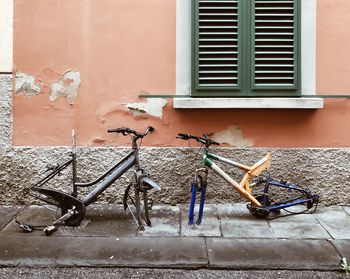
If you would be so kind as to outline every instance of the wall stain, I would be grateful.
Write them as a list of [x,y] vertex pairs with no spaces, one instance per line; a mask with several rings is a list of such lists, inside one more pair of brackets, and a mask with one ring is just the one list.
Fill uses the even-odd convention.
[[158,98],[148,98],[146,99],[147,103],[143,103],[137,102],[129,103],[125,106],[129,109],[129,112],[134,116],[139,116],[145,114],[156,117],[161,118],[163,117],[163,107],[167,105],[168,101],[169,100]]
[[242,131],[239,126],[231,125],[228,128],[222,131],[215,133],[212,137],[214,140],[220,143],[224,143],[228,144],[232,146],[241,147],[249,147],[253,146],[253,139],[245,139]]

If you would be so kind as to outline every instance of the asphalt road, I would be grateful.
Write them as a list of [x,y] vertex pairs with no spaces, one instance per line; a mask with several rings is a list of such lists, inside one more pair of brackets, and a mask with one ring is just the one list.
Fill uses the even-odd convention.
[[155,278],[159,279],[172,278],[191,279],[200,278],[211,279],[218,278],[223,279],[227,278],[254,279],[288,278],[292,279],[296,278],[301,279],[316,278],[320,279],[339,278],[350,278],[350,276],[342,272],[299,271],[269,270],[260,271],[256,270],[252,271],[248,270],[239,271],[235,270],[212,270],[204,269],[194,270],[172,269],[149,269],[111,268],[2,268],[0,271],[0,278],[5,278],[9,279],[16,278],[38,278],[63,278],[67,279],[74,278],[78,279],[81,278],[87,279],[92,278],[97,279],[102,278],[106,279],[107,278],[120,279],[118,278],[146,279]]

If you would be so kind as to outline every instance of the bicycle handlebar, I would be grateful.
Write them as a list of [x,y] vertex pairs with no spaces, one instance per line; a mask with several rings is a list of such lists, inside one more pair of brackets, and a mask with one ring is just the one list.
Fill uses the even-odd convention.
[[190,134],[180,133],[178,133],[178,138],[185,140],[195,139],[196,141],[206,145],[206,146],[215,145],[219,145],[221,144],[213,140],[206,137],[203,138],[203,137],[194,136]]
[[107,132],[110,133],[116,132],[117,133],[121,133],[125,136],[129,134],[129,135],[133,134],[135,136],[133,137],[142,138],[147,135],[153,133],[154,129],[155,130],[152,126],[148,126],[145,131],[144,133],[140,133],[130,128],[126,127],[117,128],[113,129],[108,129]]

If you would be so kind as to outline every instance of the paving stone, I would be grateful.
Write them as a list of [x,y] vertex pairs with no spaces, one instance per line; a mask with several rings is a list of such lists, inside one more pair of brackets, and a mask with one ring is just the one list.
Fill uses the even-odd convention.
[[[40,228],[51,223],[55,217],[55,212],[51,211],[55,209],[52,207],[47,207],[51,209],[51,210],[42,207],[36,206],[29,206],[24,208],[19,212],[17,216],[17,220],[23,223],[32,225],[40,227]],[[20,228],[18,224],[13,219],[0,233],[1,236],[10,235],[23,235],[25,234]],[[28,234],[30,236],[43,235],[43,232],[38,229]]]
[[15,216],[20,209],[20,207],[4,206],[0,206],[0,230],[2,230],[5,226],[9,224],[9,223]]
[[350,259],[350,240],[330,240],[331,242],[335,247],[342,257],[345,257],[348,261],[349,263]]
[[79,227],[71,227],[65,226],[61,227],[60,232],[62,236],[131,236],[135,236],[138,230],[137,226],[130,212],[124,210],[123,205],[95,205],[87,207],[86,216]]
[[350,206],[344,206],[342,207],[345,212],[350,216]]
[[342,207],[338,206],[334,206],[330,207],[321,207],[313,215],[321,224],[334,239],[350,239],[350,216],[344,211]]
[[221,229],[223,237],[252,238],[250,237],[259,238],[274,238],[273,232],[269,226],[268,222],[263,219],[259,219],[251,215],[245,204],[233,204],[231,205],[217,205],[219,216],[221,223]]
[[298,215],[294,215],[283,217],[269,221],[269,224],[272,229],[274,236],[278,238],[289,238],[312,239],[327,239],[331,238],[327,232],[320,224],[313,215],[309,214],[300,214]]
[[173,206],[155,205],[150,212],[150,218],[152,223],[151,227],[145,227],[145,231],[139,231],[137,236],[152,236],[156,237],[163,236],[180,236],[180,206]]
[[[112,205],[89,206],[81,226],[77,228],[63,227],[49,237],[44,236],[43,231],[36,231],[30,234],[22,233],[13,220],[0,232],[0,266],[13,266],[17,265],[34,266],[105,266],[128,267],[164,267],[199,268],[208,266],[208,256],[211,268],[240,269],[262,269],[339,270],[340,255],[350,258],[350,240],[332,240],[332,243],[326,240],[296,239],[279,239],[283,238],[324,238],[319,231],[320,227],[315,218],[329,231],[336,231],[344,237],[350,216],[346,207],[322,207],[313,215],[295,215],[270,221],[260,220],[250,215],[244,204],[224,205],[212,205],[206,204],[202,225],[188,228],[188,206],[177,207],[163,206],[154,206],[151,212],[152,228],[137,234],[136,226],[130,213],[125,213],[122,206]],[[45,225],[51,222],[55,213],[44,208],[32,206],[25,209],[18,214],[21,221]],[[224,236],[229,234],[233,238],[222,238],[220,230],[220,221]],[[187,237],[180,233],[180,218],[183,231]],[[9,208],[9,216],[13,216],[13,211]],[[215,236],[206,239],[202,236]],[[311,231],[304,231],[307,227]]]
[[33,267],[40,266],[51,267],[74,266],[99,266],[128,267],[169,267],[198,268],[207,266],[208,261],[205,243],[205,239],[201,238],[176,238],[172,237],[168,238],[160,237],[93,237],[40,237],[36,236],[32,237],[26,237],[18,236],[5,236],[0,238],[0,266],[26,266]]
[[[187,237],[193,236],[206,237],[221,237],[220,222],[216,206],[211,204],[206,204],[204,208],[202,223],[199,225],[188,225],[188,206],[182,205],[181,208],[181,235]],[[195,221],[197,220],[199,209],[199,205],[196,205],[194,210],[195,214]]]
[[[137,232],[137,227],[130,213],[129,214],[125,212],[122,205],[96,205],[87,207],[86,216],[78,227],[60,226],[58,230],[54,233],[57,236],[108,236],[112,235],[119,236],[135,236]],[[42,207],[36,206],[32,206],[24,209],[18,216],[18,218],[21,222],[43,227],[52,223],[54,219],[60,218],[60,214]],[[0,234],[5,235],[23,234],[23,232],[13,220]],[[43,235],[42,228],[35,230],[28,235],[32,236],[39,236]]]
[[239,269],[277,269],[320,270],[339,270],[339,266],[340,256],[330,242],[326,240],[307,240],[285,239],[276,239],[272,241],[269,239],[257,239],[215,238],[207,239],[209,263],[210,268]]

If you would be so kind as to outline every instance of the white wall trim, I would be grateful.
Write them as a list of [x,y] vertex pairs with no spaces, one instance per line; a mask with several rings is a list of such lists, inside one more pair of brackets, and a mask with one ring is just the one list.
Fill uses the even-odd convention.
[[317,0],[302,0],[301,11],[302,14],[301,17],[302,24],[301,29],[301,57],[302,91],[302,95],[316,95],[316,28]]
[[174,108],[185,109],[195,109],[234,108],[261,109],[316,109],[323,108],[323,98],[175,98],[173,104]]
[[191,52],[190,47],[191,43],[191,17],[190,0],[177,0],[176,3],[176,95],[190,95],[191,77]]
[[[316,95],[316,14],[317,0],[302,0],[301,13],[302,13],[301,22],[301,28],[302,32],[301,37],[301,71],[302,95]],[[176,30],[176,95],[189,95],[191,86],[191,67],[190,63],[191,51],[191,0],[177,0]],[[174,105],[179,102],[175,99],[174,99]]]
[[0,0],[0,72],[8,73],[12,72],[13,64],[13,0]]

